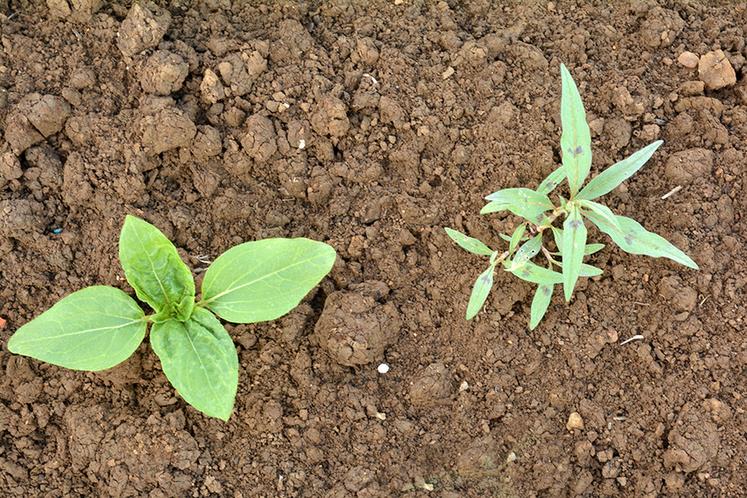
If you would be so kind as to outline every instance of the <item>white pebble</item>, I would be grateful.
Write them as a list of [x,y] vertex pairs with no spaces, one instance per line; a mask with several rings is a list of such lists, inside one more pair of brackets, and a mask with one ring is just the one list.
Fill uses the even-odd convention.
[[390,368],[388,364],[384,363],[382,363],[377,367],[377,371],[381,374],[386,374],[389,370]]

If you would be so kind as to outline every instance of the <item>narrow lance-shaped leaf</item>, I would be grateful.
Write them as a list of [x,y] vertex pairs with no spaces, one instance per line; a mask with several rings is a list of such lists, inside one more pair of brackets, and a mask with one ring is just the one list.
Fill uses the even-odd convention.
[[327,244],[303,238],[288,239],[272,238],[241,244],[230,249],[218,257],[206,271],[202,286],[202,304],[225,320],[236,323],[251,323],[276,319],[290,311],[329,273],[336,259],[335,250]]
[[448,236],[461,247],[471,253],[476,254],[489,256],[494,252],[488,246],[478,239],[468,236],[456,230],[446,227],[445,230]]
[[587,234],[587,230],[577,206],[573,206],[564,223],[562,246],[561,250],[562,256],[563,283],[564,293],[566,301],[570,301],[575,285],[580,275],[580,270],[583,260]]
[[579,192],[577,198],[589,200],[594,199],[610,192],[640,169],[650,158],[663,142],[660,140],[652,143],[619,162],[611,166],[595,177]]
[[509,252],[513,253],[516,248],[524,235],[527,227],[526,223],[522,223],[515,229],[510,239],[509,244]]
[[190,316],[194,306],[195,286],[191,272],[181,259],[175,247],[170,240],[153,225],[137,217],[127,215],[119,238],[119,257],[127,279],[134,289],[139,299],[146,302],[157,312],[156,321],[174,316],[181,320],[185,320]]
[[121,290],[105,286],[91,286],[68,295],[38,317],[17,330],[8,343],[9,352],[32,357],[52,364],[75,370],[98,371],[113,367],[127,359],[137,348],[144,338],[147,324],[143,311],[133,299]]
[[512,260],[512,268],[517,268],[537,255],[541,249],[542,245],[542,235],[538,234],[523,244],[516,253]]
[[161,361],[163,371],[169,381],[189,404],[206,415],[227,421],[232,412],[238,384],[238,360],[235,346],[230,336],[215,316],[207,310],[197,307],[190,319],[184,322],[172,320],[154,324],[150,337],[151,345]]
[[618,215],[616,217],[620,229],[612,225],[604,218],[590,211],[586,217],[591,221],[603,232],[610,236],[615,243],[624,251],[633,254],[645,255],[657,258],[664,257],[691,268],[698,269],[698,265],[682,251],[662,237],[645,229],[636,221],[630,218]]
[[580,268],[579,275],[581,277],[586,277],[588,278],[602,275],[603,271],[599,268],[588,264],[582,263]]
[[480,214],[485,214],[505,210],[507,210],[532,222],[537,223],[541,222],[544,217],[544,212],[554,208],[552,202],[546,195],[527,188],[511,188],[498,191],[491,194],[485,198],[491,202],[482,208]]
[[511,269],[510,262],[505,262],[506,269],[519,278],[526,281],[542,285],[546,285],[559,284],[563,282],[563,278],[562,274],[535,264],[530,261],[528,261],[516,268]]
[[616,216],[608,207],[602,204],[587,200],[582,200],[578,202],[580,206],[586,209],[581,211],[582,216],[583,215],[590,210],[602,217],[606,219],[609,224],[619,229],[621,229],[617,221]]
[[[584,255],[587,256],[594,254],[598,252],[604,248],[606,244],[596,243],[586,244],[584,251]],[[557,248],[561,250],[562,246],[563,230],[552,226],[552,231]]]
[[474,284],[467,307],[466,316],[467,321],[473,319],[483,306],[489,294],[493,284],[493,275],[495,267],[491,264],[477,279]]
[[565,168],[561,166],[549,174],[540,184],[536,190],[538,192],[546,195],[553,191],[566,177],[566,173]]
[[594,254],[598,252],[604,248],[606,244],[597,243],[593,243],[591,244],[587,244],[585,248],[584,255],[586,256]]
[[590,171],[592,157],[590,132],[581,98],[575,83],[565,65],[561,64],[561,115],[562,133],[560,142],[563,166],[569,183],[572,198],[576,195]]
[[530,321],[529,326],[530,330],[534,330],[545,315],[550,303],[554,289],[554,285],[539,285],[536,290],[531,304],[530,315]]

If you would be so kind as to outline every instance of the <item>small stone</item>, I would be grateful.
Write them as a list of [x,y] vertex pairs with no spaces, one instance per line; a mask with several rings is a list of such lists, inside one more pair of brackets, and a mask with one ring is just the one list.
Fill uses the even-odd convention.
[[581,416],[578,412],[573,412],[569,415],[566,427],[569,431],[580,430],[584,430],[584,422]]
[[459,387],[459,391],[462,392],[466,391],[469,389],[469,385],[467,381],[462,381],[462,382]]
[[506,459],[507,464],[508,463],[511,463],[517,460],[517,456],[515,452],[511,451],[508,455]]
[[217,75],[211,69],[206,69],[204,73],[202,82],[200,88],[202,99],[204,102],[212,104],[217,103],[225,98],[225,90]]
[[698,73],[699,77],[705,84],[707,89],[715,90],[736,84],[736,74],[734,69],[722,50],[716,50],[703,55],[700,59],[698,65]]
[[694,53],[687,51],[681,53],[677,59],[678,63],[686,68],[691,69],[695,69],[698,65],[699,61],[699,57]]
[[442,79],[446,80],[447,79],[452,76],[455,72],[454,68],[450,66],[442,73]]
[[382,374],[386,374],[390,370],[390,366],[389,365],[385,363],[381,363],[377,368],[378,373]]

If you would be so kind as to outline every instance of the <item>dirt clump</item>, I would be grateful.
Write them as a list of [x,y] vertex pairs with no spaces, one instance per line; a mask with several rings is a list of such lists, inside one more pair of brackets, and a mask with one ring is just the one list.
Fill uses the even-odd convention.
[[698,65],[698,75],[708,89],[715,90],[736,84],[736,73],[729,60],[721,49],[707,53],[700,57]]
[[130,9],[117,34],[117,45],[124,57],[132,57],[147,49],[157,46],[168,29],[171,22],[171,15],[168,10],[160,8],[151,2],[135,2]]
[[338,291],[327,297],[323,312],[315,326],[315,336],[321,347],[338,363],[345,366],[359,366],[382,360],[382,356],[387,347],[396,340],[400,332],[401,322],[398,311],[392,304],[382,302],[389,292],[388,287],[381,282],[371,281],[354,286],[348,291]]
[[184,81],[188,74],[189,67],[182,57],[169,51],[160,50],[153,53],[146,61],[140,72],[139,80],[144,92],[165,96],[180,90]]

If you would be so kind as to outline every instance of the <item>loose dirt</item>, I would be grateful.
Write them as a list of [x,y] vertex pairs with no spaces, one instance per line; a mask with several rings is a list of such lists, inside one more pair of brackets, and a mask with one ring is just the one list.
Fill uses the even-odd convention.
[[[232,2],[225,0],[128,4],[116,2],[0,0],[0,324],[0,369],[0,487],[2,496],[461,497],[596,496],[745,496],[747,338],[745,331],[745,165],[747,110],[745,6],[706,7],[696,2],[550,2],[426,1]],[[236,242],[274,236],[306,236],[331,243],[340,254],[333,272],[296,311],[273,323],[228,327],[239,348],[240,382],[235,412],[228,424],[205,418],[185,404],[170,387],[146,342],[127,363],[100,374],[73,372],[9,354],[5,345],[12,332],[74,289],[99,283],[128,289],[116,257],[117,234],[126,212],[144,217],[165,231],[195,270]],[[607,197],[610,206],[675,242],[701,265],[697,273],[670,262],[627,255],[610,246],[592,258],[605,274],[583,284],[568,307],[558,294],[538,330],[527,332],[531,287],[501,274],[485,309],[472,323],[463,319],[470,288],[485,263],[454,246],[441,228],[448,225],[493,243],[517,221],[508,215],[478,216],[484,195],[504,187],[534,186],[559,163],[559,62],[569,65],[588,109],[596,172],[658,138],[666,141],[647,166]]]

